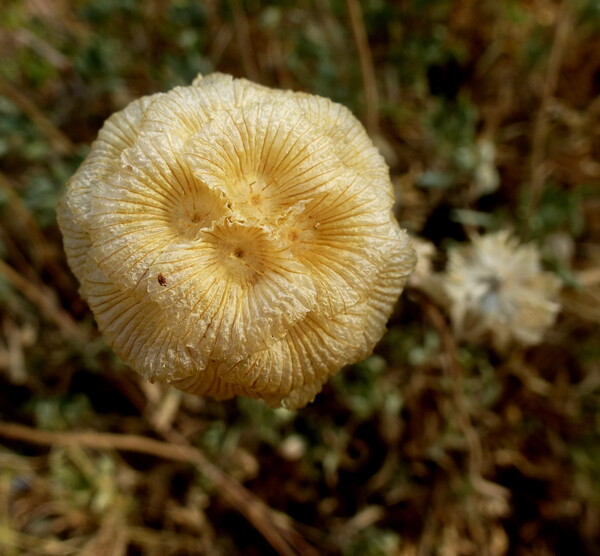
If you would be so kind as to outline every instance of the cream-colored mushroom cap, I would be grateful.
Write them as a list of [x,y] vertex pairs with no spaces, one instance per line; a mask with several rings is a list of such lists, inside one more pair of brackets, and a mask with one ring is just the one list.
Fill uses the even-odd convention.
[[85,161],[69,182],[57,212],[68,260],[103,334],[118,356],[150,380],[169,383],[184,390],[223,399],[239,394],[262,399],[272,406],[300,407],[312,400],[332,373],[367,356],[383,333],[392,308],[415,264],[414,250],[392,215],[393,196],[386,165],[363,129],[347,109],[324,98],[270,89],[222,74],[211,74],[183,87],[137,100],[107,120]]

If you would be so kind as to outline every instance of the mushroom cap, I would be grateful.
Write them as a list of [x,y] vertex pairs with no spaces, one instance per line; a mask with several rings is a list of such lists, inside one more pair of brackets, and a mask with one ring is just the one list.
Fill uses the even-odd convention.
[[238,395],[262,399],[272,406],[301,407],[313,399],[333,372],[368,355],[385,330],[385,324],[416,262],[407,234],[400,229],[392,213],[393,194],[387,167],[359,122],[342,106],[317,96],[270,89],[220,73],[197,78],[190,86],[138,99],[106,121],[83,164],[70,180],[57,212],[69,263],[108,343],[127,364],[150,380],[169,383],[184,390],[223,399]]

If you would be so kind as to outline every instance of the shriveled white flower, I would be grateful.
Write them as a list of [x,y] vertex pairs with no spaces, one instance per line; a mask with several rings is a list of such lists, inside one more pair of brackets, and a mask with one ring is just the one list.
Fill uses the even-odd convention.
[[357,120],[342,106],[317,96],[274,90],[222,74],[212,74],[169,92],[141,98],[107,120],[85,161],[70,182],[57,211],[69,263],[107,341],[124,361],[152,381],[166,382],[184,390],[223,399],[239,394],[262,399],[273,406],[301,407],[313,399],[329,376],[342,366],[365,358],[383,333],[387,319],[415,263],[414,250],[392,215],[393,195],[387,167]]
[[557,299],[561,281],[553,274],[542,270],[538,250],[533,244],[523,245],[507,231],[501,231],[496,233],[475,237],[471,244],[457,247],[450,252],[444,283],[449,305],[449,311],[455,331],[462,337],[472,340],[479,340],[489,336],[497,349],[504,350],[514,341],[523,345],[532,345],[540,342],[546,329],[552,325],[560,308]]

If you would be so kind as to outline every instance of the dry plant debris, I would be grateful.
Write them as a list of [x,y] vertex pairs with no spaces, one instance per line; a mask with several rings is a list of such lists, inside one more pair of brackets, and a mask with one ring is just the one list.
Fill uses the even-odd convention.
[[[600,13],[597,0],[443,0],[388,2],[305,0],[296,3],[237,0],[142,2],[107,0],[54,1],[8,0],[0,11],[0,550],[2,556],[100,555],[163,556],[314,554],[332,556],[598,556],[600,532]],[[105,343],[64,257],[55,206],[107,118],[139,99],[191,84],[196,75],[218,72],[260,82],[259,89],[294,90],[329,98],[356,114],[387,161],[398,202],[393,212],[424,255],[372,355],[332,376],[313,403],[293,413],[243,396],[220,402],[147,381],[124,364]],[[517,341],[504,351],[489,336],[457,335],[442,282],[454,253],[474,250],[473,238],[494,237],[510,229],[516,248],[536,249],[536,275],[560,277],[559,312],[532,346]],[[157,268],[152,287],[165,293],[174,282],[169,272]]]

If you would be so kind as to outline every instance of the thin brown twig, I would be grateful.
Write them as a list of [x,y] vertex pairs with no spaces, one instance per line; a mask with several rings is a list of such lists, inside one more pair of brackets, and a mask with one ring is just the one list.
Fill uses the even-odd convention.
[[43,316],[56,324],[66,337],[73,341],[84,341],[85,337],[76,321],[65,311],[60,307],[54,295],[54,292],[42,284],[33,283],[4,261],[0,259],[0,274],[17,290],[32,303],[38,307]]
[[365,124],[370,134],[376,133],[378,129],[379,105],[379,99],[371,50],[368,39],[365,27],[361,8],[358,0],[346,0],[353,35],[359,57],[359,61],[365,99]]
[[[252,524],[281,556],[296,556],[300,554],[310,556],[318,556],[317,551],[305,541],[293,528],[282,514],[277,513],[231,477],[219,469],[197,448],[176,443],[170,443],[135,435],[87,432],[65,432],[45,431],[13,423],[0,423],[0,435],[12,439],[42,445],[76,446],[98,449],[108,449],[141,453],[169,460],[190,463],[196,466],[199,472],[215,484],[220,494]],[[284,532],[288,536],[294,538],[296,549],[292,548],[284,536]]]
[[538,206],[547,172],[547,167],[545,163],[545,145],[548,132],[548,113],[558,82],[561,67],[573,22],[571,6],[573,0],[563,0],[557,16],[557,20],[553,42],[549,57],[539,106],[534,125],[532,141],[532,149],[530,159],[530,198],[527,210],[527,217],[530,217]]
[[259,74],[254,56],[254,50],[250,36],[250,31],[247,19],[239,0],[230,0],[233,14],[236,31],[235,33],[244,71],[247,77],[254,81],[258,81]]
[[[463,402],[463,375],[462,368],[459,362],[457,348],[454,338],[443,315],[439,309],[427,299],[423,298],[424,309],[427,316],[439,335],[444,353],[446,357],[444,366],[448,375],[452,382],[452,398],[458,424],[466,440],[468,449],[468,471],[471,484],[477,491],[488,496],[502,496],[501,486],[494,485],[482,477],[483,457],[481,442],[473,426],[470,415]],[[485,546],[485,533],[480,523],[476,520],[469,519],[468,524],[480,548]],[[481,554],[483,556],[489,553],[487,549]]]
[[457,411],[457,416],[462,430],[468,443],[470,454],[469,462],[470,466],[470,473],[479,475],[481,471],[482,459],[482,452],[479,440],[473,429],[469,415],[462,402],[462,393],[461,389],[463,384],[462,369],[458,361],[458,357],[456,345],[444,317],[439,309],[432,303],[428,301],[424,301],[425,312],[430,321],[433,325],[440,337],[443,349],[446,356],[446,367],[452,382],[452,390],[453,398]]
[[0,80],[0,94],[6,97],[21,109],[47,138],[54,148],[58,153],[67,155],[72,154],[75,150],[75,146],[69,138],[39,109],[34,102],[27,98],[24,94],[11,84],[1,79]]
[[70,59],[62,53],[49,42],[26,28],[20,28],[6,34],[8,38],[14,40],[19,47],[25,47],[31,49],[37,56],[41,56],[56,68],[61,71],[68,71],[72,66]]
[[[171,444],[190,446],[188,439],[180,431],[174,427],[176,414],[174,412],[169,419],[164,419],[162,414],[165,407],[170,405],[169,400],[175,398],[181,402],[181,392],[171,388],[163,391],[163,396],[159,392],[163,389],[156,384],[142,383],[142,388],[149,402],[145,408],[139,408],[150,426],[165,440]],[[277,518],[287,520],[281,525],[282,533],[285,533],[285,540],[300,554],[314,554],[312,547],[296,529],[289,528],[287,518],[280,514],[275,514]],[[307,531],[313,540],[317,537],[314,532],[302,524],[296,522],[296,526]],[[154,393],[160,394],[151,402]],[[179,402],[176,408],[171,408],[177,413]],[[179,418],[183,415],[178,411]],[[264,525],[270,527],[270,522]]]
[[40,265],[46,263],[54,252],[54,248],[47,240],[32,214],[23,201],[16,192],[10,180],[0,170],[0,190],[6,195],[11,212],[14,212],[14,220],[22,225],[23,231],[29,235],[32,241],[28,245],[31,249],[32,256],[35,264]]

